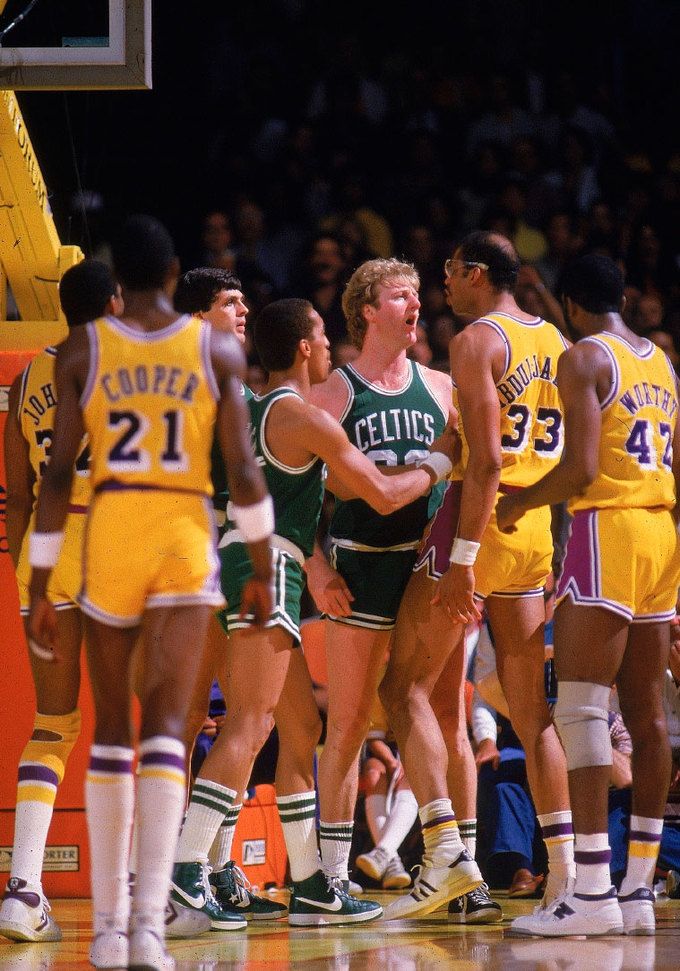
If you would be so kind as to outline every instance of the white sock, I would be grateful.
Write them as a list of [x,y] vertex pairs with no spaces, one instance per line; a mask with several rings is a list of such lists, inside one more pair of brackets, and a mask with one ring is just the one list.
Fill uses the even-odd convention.
[[364,802],[366,819],[373,843],[377,845],[381,834],[387,820],[386,807],[386,795],[377,793],[366,796]]
[[277,805],[284,835],[289,861],[291,879],[296,882],[306,879],[319,870],[320,864],[316,833],[316,792],[312,791],[277,797]]
[[576,871],[574,859],[574,836],[571,810],[566,810],[537,815],[548,856],[549,881],[554,888],[566,886],[569,880],[574,878]]
[[418,817],[418,803],[411,789],[400,789],[393,796],[391,809],[377,845],[386,850],[392,857],[396,855],[400,846],[410,831],[415,821]]
[[630,819],[630,827],[628,849],[628,862],[625,876],[621,885],[620,894],[624,896],[641,887],[652,889],[663,827],[663,819],[657,819],[632,815]]
[[233,803],[236,792],[209,779],[199,776],[195,781],[177,849],[176,862],[199,862],[206,863],[213,842]]
[[424,860],[427,866],[443,866],[455,860],[464,849],[450,799],[442,798],[432,801],[419,809],[419,816],[421,821],[424,846]]
[[209,853],[209,861],[213,870],[222,870],[232,858],[232,848],[235,831],[242,805],[239,803],[231,805],[213,840]]
[[164,919],[177,843],[186,798],[185,781],[185,745],[177,739],[165,736],[154,736],[141,742],[139,749],[139,769],[137,803],[138,865],[132,903],[133,914],[138,922],[153,929],[162,939],[164,932]]
[[130,903],[128,888],[128,861],[135,798],[133,768],[134,750],[125,747],[93,744],[90,751],[90,759],[85,781],[85,792],[90,853],[92,898],[93,902],[93,929],[95,934],[111,929],[127,931],[129,919]]
[[610,870],[611,853],[608,832],[591,834],[575,834],[575,853],[576,871],[575,892],[590,895],[599,895],[607,892],[612,886]]
[[320,820],[319,838],[323,871],[330,878],[339,878],[343,880],[349,880],[348,865],[353,833],[353,820],[345,822],[337,822],[327,823]]

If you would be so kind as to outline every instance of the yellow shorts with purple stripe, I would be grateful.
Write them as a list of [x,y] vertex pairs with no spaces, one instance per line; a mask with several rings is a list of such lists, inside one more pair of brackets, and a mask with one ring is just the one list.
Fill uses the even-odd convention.
[[[82,583],[82,554],[87,516],[87,510],[84,506],[81,512],[69,512],[64,528],[64,539],[58,562],[51,574],[47,590],[47,597],[57,610],[73,609],[78,607],[77,599]],[[29,595],[28,588],[31,571],[28,554],[28,537],[34,526],[33,518],[24,538],[17,570],[17,582],[19,594],[21,615],[27,617],[29,613]]]
[[93,497],[85,539],[83,570],[83,586],[79,599],[83,613],[109,626],[130,627],[138,625],[146,608],[201,605],[223,607],[224,599],[219,587],[219,561],[216,550],[217,542],[212,505],[205,496],[159,490],[126,490],[98,493]]
[[552,566],[553,544],[551,529],[551,512],[549,506],[528,511],[516,524],[516,532],[503,534],[498,528],[494,511],[481,540],[481,546],[474,566],[475,580],[475,594],[481,598],[492,595],[510,597],[534,597],[543,596],[544,587]]
[[674,617],[680,582],[680,543],[671,511],[661,508],[605,508],[578,510],[574,515],[563,570],[557,588],[556,603],[566,598],[579,605],[601,607],[612,611],[635,623],[665,621]]

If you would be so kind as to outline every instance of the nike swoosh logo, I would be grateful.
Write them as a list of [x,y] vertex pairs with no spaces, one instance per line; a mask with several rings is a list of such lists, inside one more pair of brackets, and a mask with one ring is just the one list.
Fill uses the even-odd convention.
[[335,896],[333,901],[328,903],[299,896],[296,899],[301,902],[329,911],[336,912],[342,909],[342,903],[341,899]]
[[188,894],[175,884],[173,883],[172,888],[175,893],[188,903],[189,906],[196,909],[201,909],[205,904],[206,900],[205,893],[195,897]]

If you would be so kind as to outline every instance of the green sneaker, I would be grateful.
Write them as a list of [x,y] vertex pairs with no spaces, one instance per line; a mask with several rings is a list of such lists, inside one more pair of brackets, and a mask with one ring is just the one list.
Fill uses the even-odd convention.
[[286,917],[289,909],[282,903],[262,897],[257,896],[251,892],[250,884],[243,872],[233,861],[229,861],[222,870],[210,872],[209,880],[221,909],[228,913],[233,913],[247,920],[273,920]]
[[175,863],[173,870],[170,897],[172,901],[206,914],[210,920],[210,929],[216,931],[225,931],[238,930],[247,927],[247,921],[233,911],[225,911],[215,899],[208,877],[208,865],[200,862]]
[[376,902],[359,900],[349,894],[339,879],[329,879],[319,870],[303,881],[294,882],[290,899],[288,921],[291,926],[315,926],[349,924],[373,921],[381,917],[383,913],[382,907]]

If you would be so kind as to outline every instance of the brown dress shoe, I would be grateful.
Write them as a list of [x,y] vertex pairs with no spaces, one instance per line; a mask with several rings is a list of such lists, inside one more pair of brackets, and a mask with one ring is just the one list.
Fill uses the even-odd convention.
[[529,870],[525,868],[520,868],[515,873],[511,884],[508,891],[508,897],[530,897],[537,893],[544,880],[544,874],[535,875]]

